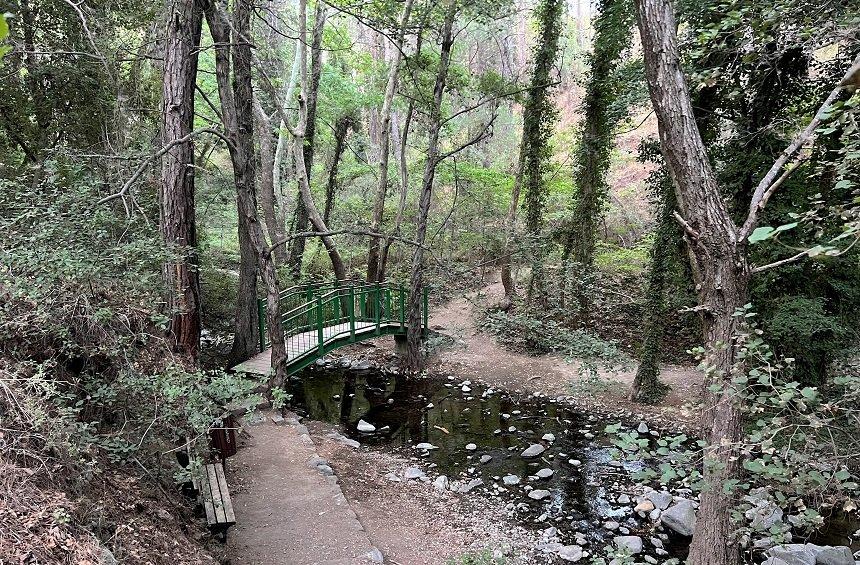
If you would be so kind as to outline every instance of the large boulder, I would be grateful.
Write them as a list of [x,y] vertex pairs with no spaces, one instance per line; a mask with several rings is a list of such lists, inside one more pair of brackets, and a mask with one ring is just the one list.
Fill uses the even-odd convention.
[[825,547],[816,555],[816,565],[854,565],[854,557],[849,547],[845,546],[838,546],[836,547]]
[[696,523],[696,512],[692,502],[688,500],[682,500],[670,507],[663,512],[661,516],[661,521],[666,527],[683,536],[689,537],[693,535]]
[[805,544],[783,544],[772,547],[768,552],[769,557],[780,559],[789,565],[816,565],[816,553],[812,548]]

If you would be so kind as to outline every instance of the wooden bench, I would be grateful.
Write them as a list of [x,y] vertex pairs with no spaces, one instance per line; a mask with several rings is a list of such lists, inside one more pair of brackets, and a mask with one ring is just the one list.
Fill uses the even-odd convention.
[[208,524],[211,528],[225,531],[236,522],[222,462],[201,465],[199,477],[193,477],[194,488],[200,493]]

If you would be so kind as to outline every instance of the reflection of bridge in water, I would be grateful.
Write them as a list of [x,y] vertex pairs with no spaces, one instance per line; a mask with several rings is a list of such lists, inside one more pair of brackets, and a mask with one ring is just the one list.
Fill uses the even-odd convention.
[[[297,285],[281,292],[280,299],[287,354],[287,373],[292,374],[302,369],[336,348],[382,335],[406,336],[408,290],[403,286],[387,284],[370,284],[347,281],[340,281],[335,283]],[[234,371],[268,376],[271,370],[271,351],[265,313],[265,299],[257,301],[260,326],[260,353],[233,368]],[[427,331],[428,317],[428,290],[425,286],[421,306],[422,331]]]

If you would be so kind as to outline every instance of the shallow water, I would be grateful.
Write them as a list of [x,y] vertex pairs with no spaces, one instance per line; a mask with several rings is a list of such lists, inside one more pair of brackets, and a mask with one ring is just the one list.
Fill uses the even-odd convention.
[[[293,407],[312,419],[341,424],[346,435],[366,445],[385,447],[421,457],[435,472],[466,483],[479,477],[484,483],[470,492],[503,498],[520,524],[536,531],[557,527],[559,541],[566,544],[575,543],[575,533],[588,539],[591,551],[611,542],[612,537],[625,532],[608,532],[601,524],[610,519],[629,529],[631,535],[652,536],[651,521],[634,516],[631,505],[614,502],[620,494],[633,492],[634,482],[628,473],[637,469],[639,464],[614,462],[602,431],[607,423],[546,397],[518,396],[455,378],[407,378],[373,369],[357,371],[351,369],[313,366],[290,381]],[[860,549],[858,540],[849,537],[860,525],[855,519],[841,517],[808,541],[819,543],[853,545],[854,550]],[[685,557],[689,540],[673,536],[665,543],[672,556]],[[543,445],[547,450],[536,458],[522,458],[521,453],[532,444]],[[540,501],[528,498],[526,486],[550,491],[550,496]],[[376,433],[362,433],[356,429],[360,418],[376,426]],[[505,486],[501,478],[510,474],[520,477],[520,484]],[[539,469],[552,469],[552,476],[544,479],[535,476]],[[417,450],[415,444],[429,442],[439,449]],[[553,441],[541,439],[548,433],[556,436]],[[465,449],[470,442],[478,446],[473,451]],[[480,463],[482,455],[492,457],[487,463]]]
[[[562,543],[574,543],[573,533],[578,530],[594,543],[610,540],[613,535],[599,527],[605,520],[613,519],[635,533],[643,527],[630,517],[632,511],[628,505],[612,504],[610,499],[624,491],[609,493],[605,487],[617,481],[630,483],[626,472],[636,465],[614,462],[600,436],[605,424],[594,417],[579,413],[548,398],[517,397],[473,383],[467,383],[465,392],[459,379],[409,378],[372,371],[361,372],[313,367],[291,383],[292,404],[310,418],[341,424],[346,434],[366,445],[393,447],[423,458],[437,473],[446,475],[452,480],[483,479],[484,484],[471,491],[500,496],[521,506],[514,511],[522,526],[540,530],[555,526]],[[525,459],[520,454],[533,443],[548,448],[540,457]],[[539,501],[527,497],[526,485],[550,491],[551,496]],[[356,430],[359,418],[373,424],[378,431],[368,434]],[[506,487],[500,479],[509,473],[520,477],[521,483]],[[544,468],[553,469],[553,475],[547,479],[536,478],[535,473]],[[428,451],[414,449],[416,443],[429,442],[438,448]],[[556,436],[554,441],[542,440],[547,432]],[[473,452],[465,449],[470,442],[478,446]],[[484,454],[493,457],[486,463],[479,462]]]

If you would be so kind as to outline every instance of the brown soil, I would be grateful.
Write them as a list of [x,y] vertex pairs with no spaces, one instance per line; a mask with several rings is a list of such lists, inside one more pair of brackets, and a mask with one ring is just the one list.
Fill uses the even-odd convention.
[[635,366],[618,372],[600,371],[600,383],[591,383],[583,379],[577,360],[567,360],[558,355],[544,355],[534,356],[509,350],[498,343],[494,337],[481,331],[476,323],[482,309],[500,301],[504,293],[500,282],[494,282],[477,292],[470,292],[431,311],[431,327],[454,338],[457,343],[455,347],[444,350],[430,364],[431,371],[482,381],[489,385],[517,392],[540,393],[550,396],[574,395],[572,400],[595,411],[624,411],[639,415],[647,420],[670,427],[694,425],[696,420],[696,413],[691,401],[702,387],[703,374],[692,367],[665,365],[661,371],[661,379],[672,388],[669,394],[659,405],[649,406],[631,402],[627,397],[635,375]]

